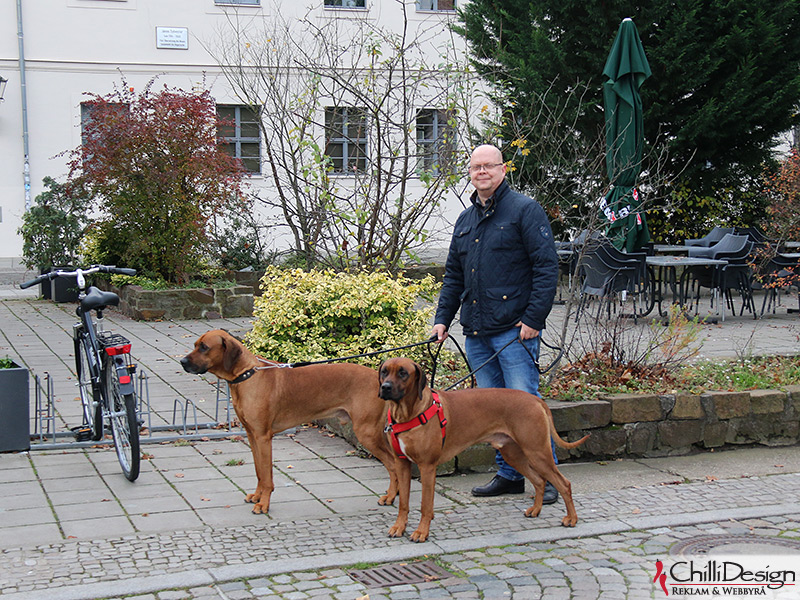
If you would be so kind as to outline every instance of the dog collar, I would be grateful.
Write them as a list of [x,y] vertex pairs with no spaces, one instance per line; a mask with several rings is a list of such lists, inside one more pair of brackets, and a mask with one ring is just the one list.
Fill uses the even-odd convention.
[[251,368],[242,373],[236,377],[232,380],[228,381],[229,384],[237,384],[242,382],[248,379],[254,375],[256,371],[256,368]]
[[444,411],[437,392],[432,392],[433,403],[428,409],[411,420],[403,423],[397,423],[393,422],[390,409],[386,411],[388,424],[384,431],[389,434],[391,443],[394,451],[399,458],[404,459],[408,459],[401,450],[397,434],[410,430],[418,426],[423,425],[433,418],[435,414],[438,415],[442,434],[442,445],[444,445],[446,434],[446,426],[447,422],[444,416]]

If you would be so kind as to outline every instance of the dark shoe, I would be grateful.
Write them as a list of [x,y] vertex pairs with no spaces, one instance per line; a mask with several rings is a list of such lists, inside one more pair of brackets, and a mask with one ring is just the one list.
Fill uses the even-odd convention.
[[550,482],[546,482],[546,483],[543,495],[543,505],[547,505],[556,503],[559,497],[558,491],[555,488]]
[[496,496],[506,494],[519,494],[524,493],[525,480],[513,481],[507,479],[501,476],[497,475],[486,485],[476,487],[472,489],[472,495],[482,497]]

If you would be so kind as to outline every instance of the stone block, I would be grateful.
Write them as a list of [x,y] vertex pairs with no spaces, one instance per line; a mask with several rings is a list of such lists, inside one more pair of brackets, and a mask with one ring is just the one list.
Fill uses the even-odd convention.
[[705,412],[703,408],[700,396],[684,393],[678,393],[675,397],[675,403],[669,418],[678,420],[689,419],[701,419],[705,417]]
[[713,403],[714,412],[719,419],[729,419],[748,416],[751,411],[750,392],[738,392],[712,391],[702,395],[711,399]]
[[647,423],[643,422],[627,424],[624,427],[627,434],[627,452],[632,455],[644,455],[654,449],[657,436],[657,424],[653,422]]
[[685,420],[683,421],[664,421],[658,424],[659,443],[661,447],[680,448],[685,448],[702,441],[703,437],[703,423],[699,420]]
[[166,318],[167,311],[163,309],[144,308],[135,312],[138,314],[137,320],[151,321],[158,320]]
[[203,288],[197,288],[195,289],[188,289],[186,295],[189,301],[205,305],[214,304],[215,300],[213,289]]
[[495,450],[488,444],[476,444],[466,449],[457,455],[455,465],[459,473],[472,471],[485,472],[495,465]]
[[704,428],[702,444],[706,448],[715,448],[724,446],[728,433],[729,426],[728,421],[718,421],[711,423],[706,423]]
[[225,299],[220,306],[220,311],[224,318],[230,318],[252,316],[254,303],[254,298],[252,294],[249,295],[232,295]]
[[787,393],[779,390],[750,390],[751,404],[751,409],[754,414],[762,414],[783,413],[785,406],[785,402],[788,397]]
[[591,436],[580,448],[583,453],[599,456],[611,456],[624,455],[627,443],[627,434],[624,428],[619,427],[592,431]]
[[800,410],[800,385],[789,385],[784,388],[789,395],[794,405],[796,410]]
[[571,402],[547,401],[553,415],[553,419],[556,430],[560,432],[604,427],[610,423],[611,417],[611,405],[608,401],[593,401]]
[[601,399],[610,402],[612,407],[611,422],[618,424],[654,421],[660,421],[663,417],[662,406],[658,396],[647,394],[611,394],[602,396]]

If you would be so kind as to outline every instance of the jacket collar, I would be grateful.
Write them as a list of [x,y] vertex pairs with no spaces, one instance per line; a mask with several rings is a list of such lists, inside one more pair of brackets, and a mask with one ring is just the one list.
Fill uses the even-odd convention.
[[477,191],[473,192],[470,198],[471,202],[483,216],[489,216],[496,208],[498,203],[509,188],[508,184],[504,179],[495,191],[493,195],[488,199],[486,205],[482,205],[478,196]]

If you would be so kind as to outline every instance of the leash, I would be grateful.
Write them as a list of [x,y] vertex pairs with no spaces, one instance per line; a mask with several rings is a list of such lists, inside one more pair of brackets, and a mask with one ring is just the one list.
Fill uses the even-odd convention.
[[[432,365],[430,386],[433,390],[439,356],[443,343],[438,345],[435,353],[431,351],[431,344],[437,340],[437,336],[433,335],[427,340],[396,347],[359,354],[316,361],[300,361],[292,363],[273,363],[263,367],[256,367],[248,370],[241,374],[229,383],[239,383],[251,377],[258,370],[274,368],[299,368],[312,365],[327,364],[372,356],[427,345]],[[543,370],[538,360],[518,336],[511,340],[476,368],[472,369],[464,351],[453,336],[448,336],[456,347],[470,372],[468,374],[446,388],[445,391],[452,389],[467,380],[471,378],[471,387],[476,387],[475,373],[497,357],[507,347],[516,342],[520,343],[527,352],[540,375],[549,372],[560,360],[564,352],[563,348],[546,343],[540,334],[540,345],[558,351],[556,358]],[[260,362],[268,363],[264,359],[257,357]]]
[[[518,336],[511,340],[467,375],[446,388],[445,391],[452,389],[472,376],[473,382],[472,387],[475,387],[475,383],[474,374],[494,359],[504,350],[513,343],[517,342],[521,344],[531,358],[534,365],[540,375],[544,374],[551,370],[560,360],[564,352],[563,348],[551,345],[543,340],[540,332],[540,345],[544,345],[548,348],[559,351],[556,357],[545,369],[542,369],[537,358],[533,356],[531,350],[524,344],[522,339]],[[464,358],[468,368],[471,368],[465,356]]]

